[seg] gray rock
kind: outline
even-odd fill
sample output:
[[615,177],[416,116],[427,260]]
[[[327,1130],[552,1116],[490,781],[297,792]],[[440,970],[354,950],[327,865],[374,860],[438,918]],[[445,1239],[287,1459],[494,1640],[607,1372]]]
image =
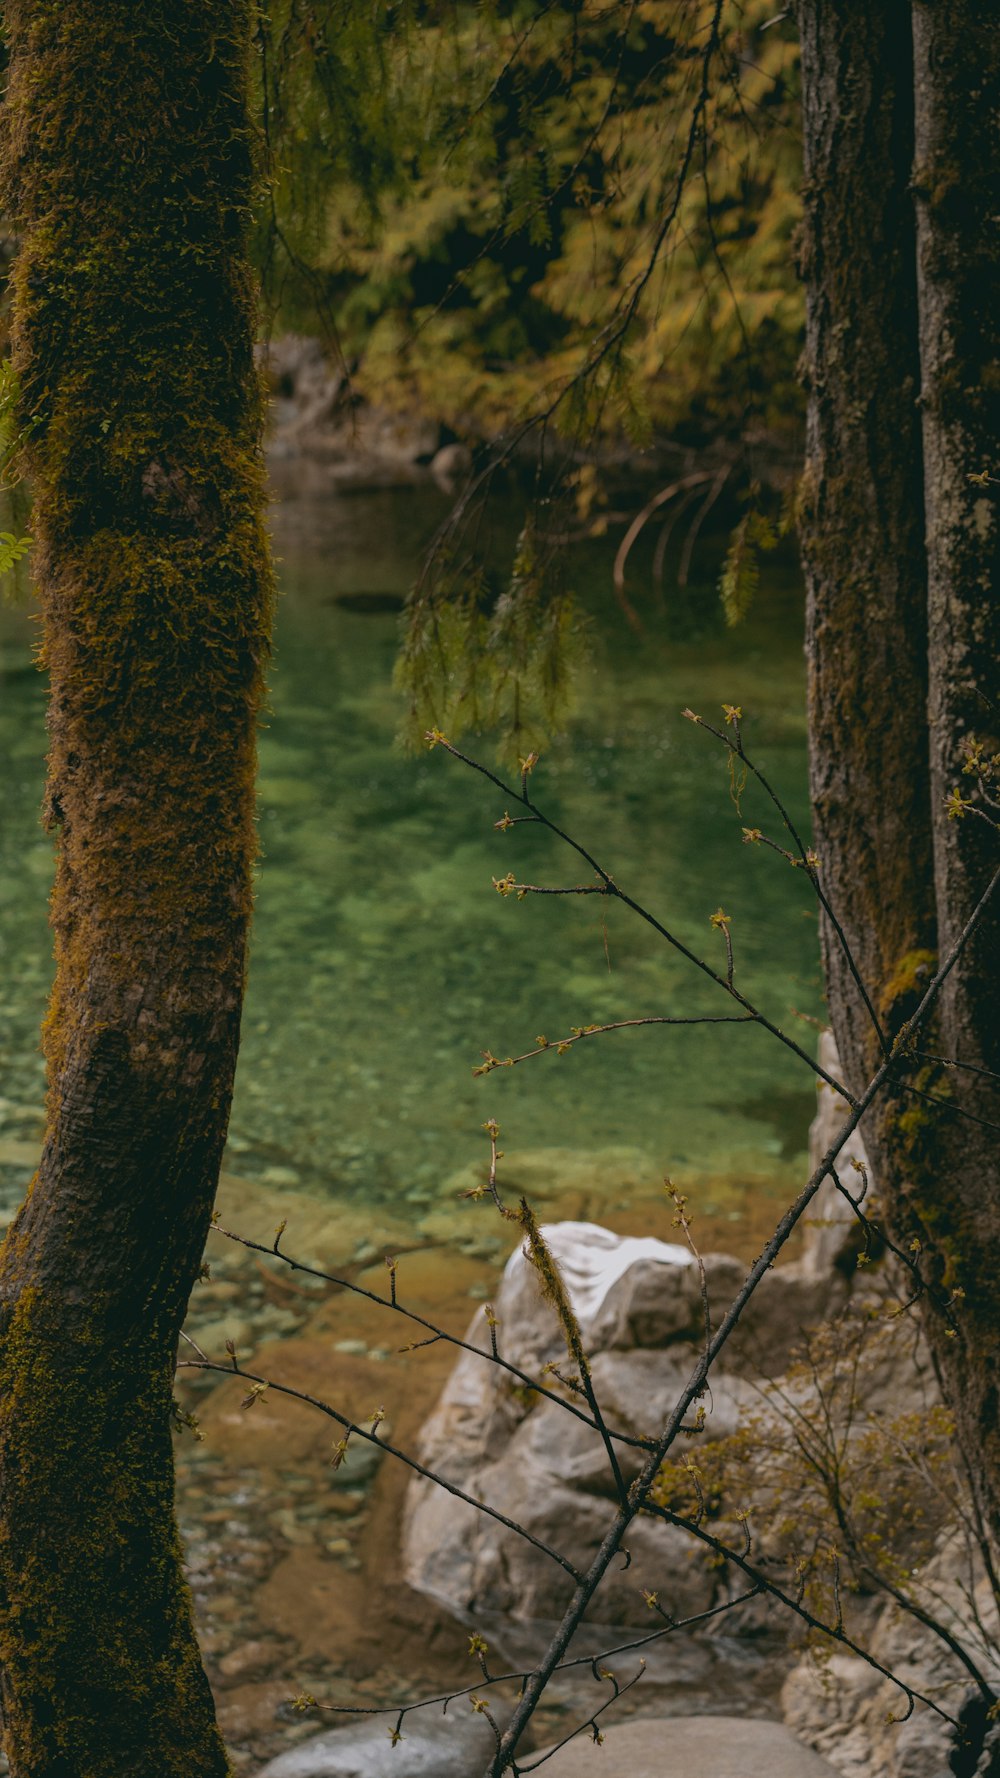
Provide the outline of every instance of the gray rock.
[[[505,1516],[579,1569],[587,1568],[608,1528],[614,1505],[613,1481],[601,1436],[554,1402],[530,1393],[485,1357],[464,1353],[422,1435],[420,1456],[426,1466]],[[653,1436],[663,1427],[696,1361],[704,1333],[699,1272],[686,1250],[654,1240],[620,1237],[593,1224],[563,1223],[545,1228],[546,1239],[561,1269],[590,1358],[595,1390],[608,1426],[629,1435]],[[403,1530],[404,1567],[409,1584],[461,1612],[504,1612],[518,1619],[559,1617],[574,1585],[564,1568],[515,1532],[418,1476],[409,1483]],[[801,1340],[802,1328],[820,1318],[842,1281],[809,1281],[792,1266],[768,1274],[760,1286],[760,1300],[734,1342],[731,1367],[719,1369],[702,1404],[706,1422],[697,1444],[730,1435],[758,1402],[737,1370],[779,1372]],[[610,1568],[594,1604],[594,1615],[611,1625],[648,1623],[644,1591],[656,1591],[667,1610],[682,1618],[707,1609],[713,1602],[718,1577],[683,1532],[650,1520],[638,1520],[628,1534],[631,1563]],[[553,1361],[564,1372],[570,1367],[555,1313],[541,1296],[533,1269],[518,1250],[508,1261],[495,1304],[500,1355],[535,1378]],[[709,1303],[717,1319],[746,1274],[743,1262],[718,1254],[705,1259]],[[618,1455],[626,1482],[639,1471],[641,1454],[622,1446]],[[466,1337],[470,1345],[489,1351],[484,1317],[476,1317]],[[681,1437],[677,1455],[694,1442]]]
[[[780,1375],[802,1350],[805,1336],[842,1307],[849,1293],[848,1281],[832,1267],[810,1269],[800,1262],[773,1267],[760,1281],[719,1361],[723,1370],[737,1371],[755,1377]],[[746,1277],[747,1266],[727,1255],[707,1254],[704,1260],[713,1328],[719,1324]]]
[[[410,1584],[462,1612],[500,1612],[519,1619],[559,1619],[573,1591],[573,1579],[559,1564],[515,1532],[431,1486],[417,1483],[408,1502],[404,1544],[406,1576]],[[545,1545],[585,1570],[596,1554],[613,1515],[612,1499],[562,1480],[540,1446],[546,1429],[531,1418],[503,1461],[471,1476],[471,1489]],[[681,1617],[706,1609],[714,1599],[715,1577],[683,1531],[642,1519],[631,1526],[627,1541],[632,1560],[610,1568],[593,1607],[602,1624],[648,1626],[649,1614],[641,1589],[658,1592],[666,1608]]]
[[443,446],[435,454],[430,464],[431,472],[437,481],[448,489],[454,488],[470,474],[473,463],[472,453],[464,443],[454,442]]
[[[563,1276],[588,1350],[595,1351],[615,1344],[634,1345],[638,1341],[624,1333],[620,1341],[614,1335],[620,1321],[628,1321],[630,1292],[621,1293],[626,1280],[647,1280],[647,1292],[679,1306],[665,1313],[680,1331],[694,1325],[699,1288],[697,1270],[687,1249],[652,1238],[623,1237],[595,1224],[567,1221],[545,1226],[544,1235]],[[519,1248],[509,1257],[495,1305],[500,1324],[504,1356],[529,1370],[566,1353],[555,1314],[542,1298],[534,1269]],[[665,1340],[651,1339],[642,1343],[663,1344]]]
[[548,1761],[543,1769],[549,1778],[630,1778],[835,1778],[834,1768],[799,1741],[781,1723],[724,1716],[701,1716],[636,1720],[604,1729],[604,1745],[596,1745],[587,1732],[576,1738]]
[[662,1347],[678,1339],[690,1340],[696,1337],[702,1313],[698,1268],[689,1262],[669,1264],[653,1258],[638,1258],[609,1288],[590,1330],[591,1347],[621,1349]]
[[193,1316],[189,1330],[199,1347],[212,1359],[227,1363],[226,1341],[231,1339],[239,1356],[246,1358],[255,1348],[256,1343],[250,1321],[238,1309],[232,1312],[200,1323]]
[[[858,1218],[836,1184],[829,1178],[819,1189],[806,1222],[806,1237],[802,1268],[806,1276],[814,1278],[826,1277],[833,1268],[853,1270],[854,1262],[863,1245],[863,1234]],[[823,1081],[817,1079],[817,1111],[809,1133],[809,1166],[812,1173],[832,1146],[849,1112],[848,1103]],[[859,1168],[867,1170],[869,1182],[867,1196],[874,1197],[869,1165],[862,1137],[856,1130],[842,1146],[835,1165],[843,1187],[856,1199],[861,1196],[865,1178]],[[842,1078],[838,1053],[832,1031],[826,1030],[820,1036],[817,1061],[834,1079]]]
[[395,1720],[389,1717],[326,1732],[277,1757],[258,1773],[257,1778],[475,1778],[485,1769],[495,1745],[493,1733],[484,1719],[455,1703],[444,1718],[438,1707],[409,1714],[402,1725],[402,1739],[393,1747],[390,1734]]
[[[704,1310],[697,1267],[669,1265],[650,1259],[640,1259],[612,1284],[591,1327],[589,1341],[591,1349],[656,1349],[682,1343],[690,1349],[689,1370],[695,1348],[704,1341]],[[726,1368],[773,1376],[784,1370],[809,1328],[814,1327],[845,1299],[846,1283],[829,1265],[823,1270],[816,1265],[786,1264],[765,1274],[731,1338],[723,1362]],[[746,1277],[747,1265],[730,1255],[708,1253],[703,1259],[712,1328],[717,1327]]]
[[350,387],[341,368],[330,363],[317,340],[290,334],[273,339],[261,354],[271,395],[270,425],[267,441],[268,460],[280,484],[283,465],[291,491],[299,495],[307,485],[398,486],[424,480],[440,446],[440,426],[435,422],[385,411],[364,403]]
[[[955,1746],[949,1722],[920,1704],[901,1722],[906,1702],[899,1688],[859,1658],[835,1654],[820,1667],[804,1658],[786,1678],[781,1701],[785,1721],[801,1738],[826,1756],[841,1778],[948,1778]],[[961,1532],[944,1537],[929,1563],[910,1577],[910,1589],[918,1604],[965,1648],[995,1693],[1000,1683],[1000,1619],[982,1563]],[[975,1693],[974,1683],[937,1634],[892,1601],[883,1609],[868,1644],[881,1665],[956,1719]],[[988,1755],[977,1771],[987,1770]]]

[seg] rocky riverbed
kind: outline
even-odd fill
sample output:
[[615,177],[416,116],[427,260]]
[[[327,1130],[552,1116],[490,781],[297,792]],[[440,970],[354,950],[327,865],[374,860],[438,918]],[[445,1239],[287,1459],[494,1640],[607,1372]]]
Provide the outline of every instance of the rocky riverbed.
[[[451,1687],[469,1666],[468,1629],[452,1611],[408,1586],[402,1576],[399,1537],[408,1472],[399,1463],[353,1447],[341,1469],[329,1465],[341,1429],[316,1409],[267,1392],[248,1410],[240,1407],[249,1387],[235,1378],[187,1371],[179,1393],[199,1420],[200,1441],[184,1431],[177,1444],[179,1511],[208,1668],[237,1772],[255,1772],[260,1763],[338,1719],[293,1706],[303,1693],[340,1708],[409,1701]],[[215,1231],[208,1241],[209,1278],[195,1289],[187,1331],[214,1358],[227,1365],[226,1340],[233,1340],[241,1368],[290,1384],[362,1422],[384,1407],[383,1435],[413,1453],[454,1364],[454,1349],[443,1342],[405,1349],[428,1333],[376,1303],[251,1252]],[[278,1220],[287,1221],[282,1248],[383,1297],[389,1294],[385,1255],[396,1257],[398,1300],[455,1336],[463,1334],[474,1308],[496,1293],[509,1248],[488,1208],[463,1200],[472,1172],[422,1211],[408,1204],[373,1231],[369,1217],[269,1179],[225,1175],[220,1195],[221,1223],[269,1246]],[[601,1160],[582,1157],[571,1189],[561,1160],[527,1167],[552,1219],[594,1208]],[[693,1709],[710,1696],[724,1651],[721,1646],[680,1660],[662,1680]],[[663,1195],[619,1210],[623,1232],[672,1238],[673,1207]],[[768,1220],[764,1206],[749,1225],[720,1222],[712,1232],[749,1251]],[[557,1734],[574,1696],[557,1690],[537,1721],[540,1736]],[[753,1661],[746,1664],[745,1702],[751,1709],[761,1678]],[[510,1644],[512,1656],[530,1657],[521,1635]]]
[[[468,1629],[447,1607],[410,1588],[402,1578],[399,1539],[408,1474],[401,1464],[352,1451],[340,1470],[329,1465],[340,1430],[316,1409],[267,1393],[249,1410],[240,1408],[248,1387],[234,1377],[183,1371],[178,1396],[199,1421],[200,1440],[186,1430],[177,1439],[178,1507],[203,1646],[235,1770],[247,1773],[339,1718],[295,1710],[294,1699],[310,1693],[331,1707],[413,1701],[454,1684],[468,1666]],[[241,1368],[291,1384],[360,1420],[384,1407],[383,1434],[413,1453],[451,1372],[455,1352],[443,1342],[405,1350],[425,1333],[378,1304],[244,1248],[215,1229],[205,1254],[210,1274],[194,1291],[187,1331],[210,1357],[228,1365],[226,1341],[233,1341]],[[284,1249],[383,1297],[389,1292],[385,1254],[398,1258],[398,1300],[460,1336],[477,1306],[495,1295],[512,1240],[489,1207],[466,1198],[483,1174],[481,1163],[373,1218],[358,1204],[322,1195],[279,1155],[236,1135],[219,1195],[220,1223],[268,1246],[278,1221],[287,1221]],[[530,1152],[507,1162],[512,1184],[528,1191],[546,1221],[601,1217],[624,1234],[674,1241],[673,1206],[627,1150]],[[0,1214],[9,1220],[38,1157],[43,1107],[25,1095],[0,1107]],[[685,1710],[705,1708],[729,1659],[720,1644],[687,1652],[651,1681]],[[702,1220],[704,1241],[750,1256],[773,1223],[773,1205],[762,1199]],[[573,1691],[556,1687],[535,1725],[540,1738],[557,1737],[575,1704]],[[776,1681],[762,1691],[759,1662],[743,1663],[743,1702],[749,1713],[774,1701]],[[513,1659],[529,1659],[543,1625],[526,1635],[497,1624]]]
[[[247,1388],[237,1380],[185,1372],[178,1393],[200,1422],[201,1442],[186,1430],[176,1440],[179,1510],[206,1657],[237,1771],[248,1771],[323,1725],[323,1716],[297,1714],[291,1700],[308,1691],[330,1704],[404,1701],[452,1683],[468,1662],[468,1632],[447,1610],[408,1588],[400,1576],[399,1534],[407,1476],[402,1466],[385,1459],[376,1468],[353,1452],[340,1471],[329,1468],[338,1429],[314,1409],[267,1395],[245,1412],[239,1407]],[[278,1221],[288,1221],[282,1244],[291,1252],[385,1296],[388,1288],[385,1253],[398,1257],[399,1300],[460,1336],[477,1306],[495,1294],[512,1240],[489,1207],[463,1196],[483,1177],[479,1162],[430,1189],[413,1189],[375,1219],[353,1192],[337,1200],[278,1152],[237,1135],[227,1158],[219,1199],[222,1225],[269,1245]],[[454,1351],[443,1343],[401,1351],[421,1333],[377,1305],[242,1248],[215,1231],[205,1253],[211,1275],[194,1288],[188,1330],[209,1355],[226,1364],[226,1339],[234,1340],[241,1365],[294,1384],[360,1418],[384,1406],[394,1441],[413,1452],[451,1371]],[[625,1148],[586,1153],[554,1149],[509,1156],[511,1186],[528,1191],[546,1221],[601,1217],[623,1233],[674,1239],[673,1206]],[[27,1091],[0,1104],[0,1224],[12,1216],[40,1152],[43,1106]],[[774,1206],[761,1196],[704,1219],[705,1241],[751,1255],[773,1222]],[[679,1682],[693,1705],[712,1676],[697,1663]],[[556,1703],[540,1716],[540,1733],[557,1732],[564,1708]]]
[[[483,1304],[496,1302],[511,1350],[530,1369],[546,1360],[548,1336],[524,1265],[500,1279],[512,1242],[488,1203],[469,1199],[484,1172],[477,1166],[379,1216],[303,1187],[293,1169],[237,1137],[219,1193],[219,1226],[209,1235],[206,1275],[193,1292],[184,1363],[206,1354],[222,1370],[183,1369],[177,1395],[199,1424],[177,1437],[178,1507],[202,1641],[235,1771],[249,1774],[302,1746],[301,1772],[324,1772],[317,1732],[350,1723],[354,1712],[408,1704],[476,1679],[468,1631],[483,1631],[498,1659],[520,1669],[538,1659],[559,1599],[539,1596],[527,1617],[528,1576],[512,1585],[495,1537],[482,1539],[477,1514],[445,1507],[424,1483],[409,1484],[405,1466],[354,1439],[343,1464],[330,1463],[343,1430],[321,1407],[324,1403],[362,1425],[380,1415],[380,1437],[500,1499],[533,1465],[532,1509],[559,1495],[559,1538],[590,1539],[590,1467],[572,1441],[546,1432],[548,1407],[499,1398],[491,1368],[464,1358],[401,1310],[483,1345]],[[699,1292],[677,1249],[673,1204],[634,1181],[623,1152],[529,1154],[506,1164],[549,1225],[599,1219],[618,1234],[572,1234],[562,1259],[615,1414],[656,1413],[663,1373],[673,1375],[697,1332]],[[642,1687],[626,1701],[644,1716],[705,1716],[723,1699],[735,1717],[785,1719],[847,1778],[938,1778],[934,1759],[947,1756],[921,1720],[911,1735],[885,1736],[888,1693],[859,1662],[834,1663],[826,1692],[788,1647],[786,1626],[760,1617],[650,1649]],[[713,1413],[738,1412],[743,1373],[760,1376],[784,1365],[799,1327],[843,1299],[842,1263],[857,1238],[842,1200],[828,1191],[790,1264],[769,1275],[753,1325],[715,1383]],[[773,1224],[773,1206],[762,1198],[743,1220],[700,1218],[709,1292],[721,1302]],[[25,1101],[0,1111],[0,1161],[9,1215],[38,1152],[40,1107]],[[589,1666],[553,1685],[532,1727],[534,1745],[559,1740],[593,1705]],[[889,1616],[873,1625],[885,1653],[918,1681],[954,1687],[935,1649]],[[643,1615],[620,1584],[608,1612],[581,1631],[589,1654],[627,1638]],[[370,1749],[358,1771],[377,1773],[384,1719],[376,1719],[366,1740],[358,1727],[338,1748]],[[823,1088],[813,1150],[827,1146],[839,1109]],[[281,1248],[327,1278],[230,1239],[233,1230],[268,1250],[281,1223]],[[588,1278],[626,1252],[616,1236],[641,1238],[597,1294]],[[398,1309],[391,1308],[387,1255],[394,1261]],[[272,1382],[261,1394],[231,1370]],[[282,1396],[280,1382],[313,1399],[311,1404]],[[580,1260],[579,1242],[605,1257]],[[948,1606],[961,1632],[961,1599]]]

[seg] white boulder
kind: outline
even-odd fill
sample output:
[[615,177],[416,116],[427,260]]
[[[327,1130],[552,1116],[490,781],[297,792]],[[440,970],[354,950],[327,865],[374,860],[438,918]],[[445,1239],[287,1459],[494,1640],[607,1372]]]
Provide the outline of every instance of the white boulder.
[[[520,1526],[583,1572],[595,1555],[613,1516],[616,1489],[600,1432],[489,1361],[489,1331],[485,1316],[477,1316],[466,1338],[480,1353],[463,1353],[421,1438],[421,1462]],[[649,1439],[661,1431],[692,1371],[705,1340],[700,1271],[687,1249],[650,1239],[623,1238],[592,1224],[562,1223],[545,1228],[545,1240],[560,1268],[590,1361],[594,1390],[609,1431]],[[409,1485],[403,1532],[404,1571],[409,1584],[462,1612],[497,1611],[518,1618],[557,1618],[565,1607],[575,1584],[563,1566],[488,1515],[417,1476]],[[791,1267],[768,1274],[733,1347],[734,1367],[719,1368],[701,1404],[705,1429],[679,1438],[675,1453],[731,1434],[758,1402],[753,1386],[738,1371],[781,1370],[806,1325],[822,1316],[829,1293]],[[648,1623],[644,1591],[654,1591],[673,1615],[685,1618],[710,1606],[718,1578],[686,1534],[649,1518],[634,1522],[626,1539],[632,1562],[612,1565],[594,1602],[593,1615],[608,1624]],[[585,1412],[587,1403],[559,1380],[574,1371],[554,1309],[542,1297],[533,1266],[519,1249],[509,1259],[494,1307],[500,1356]],[[712,1316],[721,1315],[746,1273],[742,1263],[720,1254],[704,1261]],[[624,1482],[636,1476],[646,1455],[642,1448],[615,1441]]]

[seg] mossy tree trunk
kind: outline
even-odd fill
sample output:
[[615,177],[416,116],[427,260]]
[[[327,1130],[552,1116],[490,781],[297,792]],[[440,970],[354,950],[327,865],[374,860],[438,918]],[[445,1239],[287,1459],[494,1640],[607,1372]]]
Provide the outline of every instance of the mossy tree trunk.
[[0,1682],[8,1757],[15,1778],[211,1778],[228,1769],[195,1639],[173,1514],[172,1371],[178,1333],[203,1249],[225,1135],[237,1049],[251,893],[254,737],[269,626],[270,586],[262,518],[259,391],[253,359],[254,291],[245,248],[253,174],[248,100],[251,0],[6,0],[10,71],[3,121],[3,196],[22,238],[13,281],[13,351],[29,433],[38,583],[51,688],[48,812],[59,841],[53,908],[57,975],[44,1035],[49,1071],[49,1117],[41,1165],[0,1254]]
[[[991,4],[911,6],[910,0],[800,0],[806,164],[803,268],[807,293],[808,452],[801,520],[807,583],[812,792],[816,840],[828,889],[889,1043],[914,1009],[940,958],[948,954],[996,865],[995,834],[973,817],[949,822],[946,797],[961,779],[963,741],[973,734],[998,745],[997,674],[997,490],[969,479],[994,464],[1000,417],[1000,243],[994,221],[1000,209],[1000,36]],[[898,1242],[919,1244],[921,1268],[934,1290],[922,1299],[931,1343],[993,1531],[1000,1536],[1000,1166],[996,1133],[972,1119],[998,1119],[998,1094],[984,1076],[915,1057],[866,1122],[883,1212]],[[950,980],[925,1048],[975,1067],[1000,1071],[997,910],[993,910]],[[849,1085],[860,1087],[875,1069],[881,1046],[833,933],[825,931],[824,950],[831,1019]],[[951,1317],[934,1307],[961,1291]]]

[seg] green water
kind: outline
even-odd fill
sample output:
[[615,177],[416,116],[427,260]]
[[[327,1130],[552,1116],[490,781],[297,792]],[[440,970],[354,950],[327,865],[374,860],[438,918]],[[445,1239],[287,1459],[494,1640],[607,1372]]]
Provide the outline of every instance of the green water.
[[[444,1201],[454,1172],[482,1156],[484,1118],[500,1118],[508,1155],[551,1150],[569,1180],[577,1158],[619,1146],[634,1150],[653,1180],[668,1172],[703,1185],[712,1202],[750,1178],[779,1189],[801,1170],[813,1095],[809,1071],[755,1027],[624,1031],[478,1080],[471,1073],[484,1047],[504,1056],[583,1024],[652,1013],[726,1012],[726,998],[622,908],[595,898],[500,899],[490,881],[509,871],[552,884],[586,881],[586,870],[534,826],[495,833],[504,798],[440,751],[414,760],[394,748],[397,706],[390,682],[398,621],[387,598],[365,613],[334,602],[357,593],[404,594],[442,503],[422,489],[287,503],[275,517],[282,586],[270,714],[261,739],[260,823],[263,853],[229,1168],[363,1203]],[[731,915],[739,984],[808,1049],[820,1004],[816,928],[806,882],[773,854],[743,845],[720,748],[679,716],[685,704],[716,718],[724,700],[745,707],[749,742],[804,823],[806,786],[800,593],[792,566],[770,567],[753,618],[735,634],[723,628],[710,581],[667,596],[665,611],[647,599],[649,633],[640,640],[625,626],[609,592],[612,545],[591,544],[574,552],[571,576],[593,616],[594,658],[573,732],[545,757],[533,781],[537,800],[687,943],[722,964],[722,945],[708,918],[720,904]],[[37,826],[44,745],[43,686],[29,665],[31,621],[25,612],[0,613],[0,1140],[34,1135],[44,1086],[36,1036],[51,967],[45,907],[51,848]],[[749,798],[742,819],[759,821],[764,811]],[[5,1170],[9,1193],[24,1177]]]

